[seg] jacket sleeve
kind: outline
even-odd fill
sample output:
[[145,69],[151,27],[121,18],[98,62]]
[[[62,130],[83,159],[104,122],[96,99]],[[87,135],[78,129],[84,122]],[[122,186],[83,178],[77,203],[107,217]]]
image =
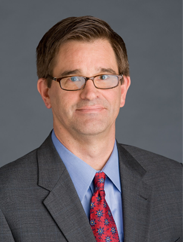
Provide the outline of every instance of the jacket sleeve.
[[8,224],[0,208],[0,242],[15,242],[14,238],[13,237],[12,233]]

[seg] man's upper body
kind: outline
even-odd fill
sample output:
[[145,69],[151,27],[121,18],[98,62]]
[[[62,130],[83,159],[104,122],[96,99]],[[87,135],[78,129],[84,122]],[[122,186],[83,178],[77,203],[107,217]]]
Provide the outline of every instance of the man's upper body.
[[[14,162],[7,165],[0,169],[0,241],[3,242],[34,242],[46,241],[59,242],[73,242],[77,241],[82,242],[94,242],[95,240],[89,222],[71,178],[53,143],[50,135],[40,147],[23,157]],[[148,242],[169,242],[182,241],[181,228],[181,164],[163,157],[134,147],[117,144],[119,155],[119,170],[120,176],[123,216],[123,220],[124,242],[137,242],[141,241]]]
[[[93,17],[66,18],[54,26],[44,35],[37,48],[37,69],[39,79],[37,85],[38,90],[47,108],[51,108],[53,115],[53,127],[54,131],[39,148],[0,170],[0,228],[0,241],[16,241],[20,242],[39,241],[95,241],[89,222],[88,213],[90,200],[93,193],[93,185],[92,181],[96,172],[103,171],[108,175],[105,183],[106,199],[113,214],[118,231],[120,241],[128,242],[137,241],[181,241],[181,165],[168,159],[133,147],[120,145],[115,143],[115,124],[120,108],[124,106],[127,92],[130,85],[129,69],[126,48],[122,38],[118,35],[103,21]],[[86,194],[79,191],[83,181],[73,174],[74,169],[85,176],[84,170],[89,172],[91,178],[85,180],[88,184]],[[115,167],[117,182],[107,166]],[[84,165],[79,165],[81,161]],[[83,201],[82,194],[85,196]]]

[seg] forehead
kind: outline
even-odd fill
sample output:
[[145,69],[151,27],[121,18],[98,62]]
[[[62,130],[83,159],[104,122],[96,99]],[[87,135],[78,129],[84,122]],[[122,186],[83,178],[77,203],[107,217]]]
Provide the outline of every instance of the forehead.
[[58,72],[62,72],[66,70],[74,69],[78,69],[89,72],[94,72],[101,68],[110,68],[114,69],[114,71],[118,72],[118,67],[116,57],[113,49],[111,45],[108,40],[104,39],[95,39],[97,40],[87,41],[75,41],[77,40],[68,41],[60,46],[60,48],[57,55],[56,55],[54,68],[53,69],[53,73],[56,75],[60,74]]

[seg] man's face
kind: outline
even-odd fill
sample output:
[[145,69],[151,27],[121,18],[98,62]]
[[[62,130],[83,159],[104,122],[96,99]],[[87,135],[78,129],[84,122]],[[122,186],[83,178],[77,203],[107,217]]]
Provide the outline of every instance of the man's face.
[[[65,134],[70,135],[76,139],[78,139],[84,136],[99,136],[104,137],[108,134],[115,134],[115,121],[118,115],[120,107],[124,106],[126,94],[130,83],[129,77],[124,77],[124,84],[119,83],[119,85],[112,89],[103,90],[95,88],[92,80],[88,80],[84,89],[75,91],[66,91],[61,89],[58,82],[52,81],[51,88],[47,88],[46,98],[42,96],[45,103],[48,108],[52,108],[53,115],[54,129],[57,133],[59,132]],[[67,75],[92,77],[99,74],[118,74],[118,66],[114,52],[109,42],[103,39],[97,39],[92,42],[70,41],[63,44],[56,58],[56,63],[53,72],[53,76],[58,78]]]

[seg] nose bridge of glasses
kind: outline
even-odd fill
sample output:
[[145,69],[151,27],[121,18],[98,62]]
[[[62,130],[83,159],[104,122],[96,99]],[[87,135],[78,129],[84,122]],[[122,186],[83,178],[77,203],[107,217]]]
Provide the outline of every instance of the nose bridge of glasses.
[[96,77],[87,77],[83,78],[85,79],[85,87],[88,80],[91,80],[92,81],[94,86],[96,87],[94,82],[94,78]]
[[87,80],[92,80],[94,83],[94,78],[96,77],[85,77],[85,82],[89,81]]

